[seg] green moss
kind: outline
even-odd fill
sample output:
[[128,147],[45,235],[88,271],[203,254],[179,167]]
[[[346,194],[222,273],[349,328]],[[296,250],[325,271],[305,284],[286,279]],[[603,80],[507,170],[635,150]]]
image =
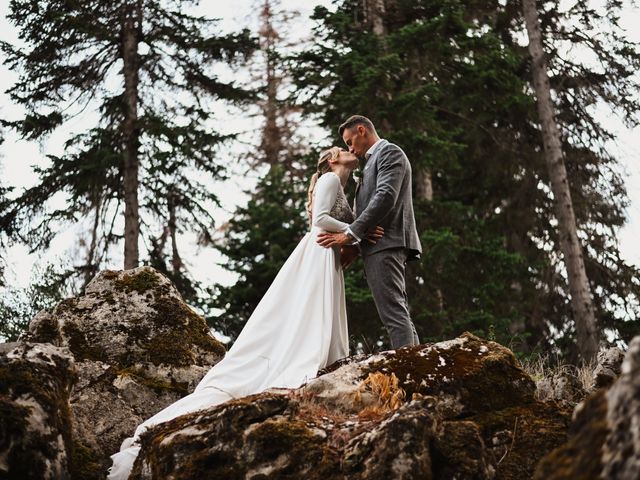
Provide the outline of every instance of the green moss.
[[102,278],[110,280],[117,278],[120,274],[120,271],[112,270],[106,270],[101,273]]
[[108,357],[107,353],[102,346],[92,344],[83,331],[73,321],[68,321],[63,325],[62,330],[68,340],[69,348],[72,352],[76,361],[92,360],[97,361],[106,361]]
[[386,373],[393,373],[398,377],[400,385],[405,391],[409,400],[414,393],[424,395],[436,395],[449,393],[455,396],[461,395],[460,401],[465,408],[464,414],[471,414],[482,411],[497,410],[511,406],[532,402],[534,398],[535,384],[518,365],[514,356],[509,350],[494,342],[486,342],[471,334],[465,332],[466,341],[460,345],[452,345],[445,349],[433,348],[423,352],[424,346],[409,347],[398,350],[379,361],[371,363],[362,376],[363,381],[371,372],[378,371]]
[[32,336],[33,340],[44,343],[50,343],[56,345],[60,345],[61,339],[60,331],[58,323],[53,316],[47,315],[39,321],[35,330]]
[[566,441],[571,414],[569,410],[560,408],[554,403],[533,402],[524,405],[483,413],[468,419],[476,423],[480,428],[486,444],[490,446],[495,435],[499,432],[510,431],[515,437],[511,437],[507,452],[497,467],[497,478],[508,480],[519,480],[525,478],[531,478],[539,460],[548,453]]
[[139,293],[143,293],[149,290],[152,290],[160,285],[160,277],[152,270],[148,269],[144,269],[134,274],[124,273],[122,277],[114,280],[114,284],[117,289],[128,293],[135,291]]
[[188,382],[178,382],[173,379],[169,381],[163,381],[156,378],[151,378],[142,370],[134,368],[125,368],[117,372],[118,375],[132,377],[135,381],[152,389],[157,392],[166,391],[174,391],[184,395],[188,394]]
[[117,303],[114,297],[112,292],[108,291],[103,295],[103,299],[110,305],[114,305]]
[[76,439],[73,441],[70,459],[70,470],[71,480],[103,480],[105,475],[103,467],[97,457],[95,452]]
[[71,298],[65,299],[58,303],[54,309],[54,315],[59,316],[66,313],[75,311],[78,303],[78,298],[73,297]]
[[0,440],[0,451],[3,451],[14,441],[24,437],[28,423],[27,418],[31,412],[31,408],[27,406],[18,405],[5,396],[0,396],[0,425],[2,425]]
[[318,437],[313,434],[306,424],[299,420],[292,420],[285,418],[279,418],[277,419],[270,419],[257,425],[250,432],[246,437],[246,441],[255,443],[251,446],[261,456],[255,460],[259,463],[275,460],[281,454],[286,453],[296,459],[306,457],[310,450],[315,450],[321,443]]
[[[8,358],[0,358],[0,424],[4,432],[10,431],[18,435],[8,454],[7,460],[14,478],[40,478],[44,473],[47,463],[57,457],[58,434],[62,436],[67,452],[71,444],[71,426],[68,400],[70,387],[75,380],[75,375],[64,358],[56,359],[55,364],[51,364],[45,357],[42,362]],[[50,431],[28,436],[23,433],[28,430],[33,431],[27,419],[31,410],[14,402],[19,398],[32,398],[46,414],[46,424],[50,427]]]
[[224,346],[219,342],[209,335],[206,323],[203,319],[177,298],[171,297],[165,297],[157,300],[153,306],[155,313],[152,319],[160,331],[145,343],[144,348],[147,360],[157,365],[166,364],[180,366],[188,366],[193,364],[195,359],[195,353],[191,348],[196,347],[204,351],[212,353],[218,356],[223,356],[225,352]]
[[570,428],[568,441],[551,452],[539,462],[535,471],[534,480],[588,480],[601,478],[602,466],[602,448],[606,440],[609,430],[607,419],[607,399],[605,390],[600,390],[586,399]]
[[486,451],[485,443],[481,437],[478,426],[472,421],[446,421],[441,425],[442,433],[432,441],[431,456],[433,477],[438,479],[443,478],[449,479],[462,478],[487,478],[480,473],[487,470],[489,457]]

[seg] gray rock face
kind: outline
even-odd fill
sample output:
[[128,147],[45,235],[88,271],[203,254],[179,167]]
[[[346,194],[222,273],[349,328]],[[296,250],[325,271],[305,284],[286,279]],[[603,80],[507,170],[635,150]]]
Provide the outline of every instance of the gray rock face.
[[597,356],[597,365],[594,371],[594,388],[599,388],[611,385],[620,374],[622,362],[624,358],[624,353],[618,347],[613,347],[599,352]]
[[143,435],[141,450],[132,473],[131,479],[253,478],[356,479],[514,479],[530,478],[538,459],[565,440],[569,414],[535,400],[533,381],[520,369],[509,349],[465,333],[455,340],[348,359],[332,367],[302,388],[290,391],[279,389],[216,406],[160,424]]
[[640,478],[640,337],[635,337],[630,344],[621,369],[621,375],[618,381],[614,383],[607,393],[608,408],[606,417],[608,425],[609,433],[603,447],[603,477],[609,479],[635,479]]
[[554,450],[541,461],[537,468],[535,478],[541,480],[557,480],[569,478],[600,478],[610,480],[624,480],[640,478],[640,335],[632,340],[623,361],[619,378],[608,389],[599,389],[575,408],[568,442]]
[[69,396],[75,377],[73,358],[67,349],[55,347],[49,344],[13,343],[1,345],[0,351],[0,478],[21,480],[38,479],[55,480],[71,478],[71,456],[73,452],[69,406]]
[[438,417],[429,412],[428,405],[433,405],[433,399],[418,399],[404,405],[372,429],[354,437],[347,445],[344,451],[343,468],[347,477],[352,476],[359,478],[375,478],[412,479],[419,478],[428,479],[433,478],[431,454],[429,444],[437,435],[439,424]]
[[584,398],[586,394],[578,378],[570,371],[563,370],[552,373],[553,374],[540,380],[537,384],[539,395],[546,399],[551,399],[566,406],[574,407],[580,400]]
[[49,342],[68,349],[75,358],[78,380],[71,393],[71,412],[76,450],[83,454],[77,457],[83,480],[103,478],[111,463],[109,456],[118,451],[123,439],[131,435],[138,424],[193,390],[201,378],[224,354],[225,348],[210,335],[205,321],[188,307],[170,281],[150,267],[142,267],[129,271],[103,271],[87,286],[85,295],[64,300],[50,312],[41,312],[31,322],[26,339],[33,342]]

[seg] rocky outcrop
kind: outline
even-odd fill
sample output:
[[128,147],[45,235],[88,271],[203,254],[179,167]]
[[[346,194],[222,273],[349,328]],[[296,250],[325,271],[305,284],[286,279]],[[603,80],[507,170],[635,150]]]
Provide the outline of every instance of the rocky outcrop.
[[131,435],[138,424],[191,391],[208,370],[224,356],[224,347],[211,336],[204,320],[186,305],[170,281],[149,266],[128,271],[102,271],[87,287],[84,295],[65,300],[50,311],[41,312],[32,321],[25,339],[31,342],[46,342],[67,349],[74,358],[78,380],[71,392],[70,400],[77,478],[85,480],[103,478],[110,463],[109,456],[118,450],[123,439]]
[[70,391],[75,378],[73,359],[68,350],[47,344],[10,343],[0,345],[0,478],[27,480],[50,480],[67,479],[71,477],[71,458],[74,453],[72,439],[69,400]]
[[233,478],[413,479],[517,479],[530,478],[538,459],[565,441],[570,414],[556,405],[535,401],[533,382],[520,368],[512,353],[496,343],[484,341],[469,333],[451,341],[400,349],[371,356],[352,357],[333,366],[302,388],[291,391],[274,391],[234,401],[179,418],[151,429],[142,437],[142,448],[131,478],[144,479]]
[[617,346],[598,352],[596,367],[593,373],[593,384],[592,388],[598,388],[610,386],[618,377],[620,375],[622,362],[624,358],[624,353]]
[[624,480],[640,478],[640,397],[640,336],[632,339],[622,364],[620,376],[609,389],[599,389],[576,408],[570,429],[568,441],[545,457],[537,467],[535,478],[542,480],[579,479],[591,479]]
[[546,376],[538,381],[536,385],[538,392],[538,398],[546,400],[552,400],[568,408],[573,408],[578,403],[585,398],[587,394],[581,382],[572,369],[566,368],[559,368],[558,370],[552,371]]
[[[601,389],[577,407],[570,430],[572,401],[585,394],[580,386],[555,374],[546,388],[549,394],[542,398],[509,349],[467,333],[453,340],[344,359],[320,372],[319,376],[297,390],[275,389],[180,417],[150,429],[142,437],[142,448],[131,477],[141,479],[244,478],[367,479],[529,479],[535,470],[538,478],[636,478],[639,474],[638,436],[640,339],[633,342],[623,364],[621,377],[607,390]],[[224,353],[224,348],[210,336],[206,323],[185,304],[169,281],[152,269],[145,267],[127,272],[102,272],[80,297],[65,300],[48,312],[38,313],[22,343],[0,347],[0,478],[38,478],[103,479],[110,462],[108,458],[139,423],[190,391]],[[616,352],[601,356],[604,382],[616,375]]]

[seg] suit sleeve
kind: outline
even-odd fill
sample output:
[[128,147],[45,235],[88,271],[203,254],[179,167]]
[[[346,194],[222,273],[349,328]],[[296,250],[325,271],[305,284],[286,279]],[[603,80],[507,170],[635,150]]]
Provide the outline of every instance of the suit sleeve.
[[377,162],[378,169],[376,183],[376,189],[374,194],[367,206],[353,223],[349,227],[352,232],[359,238],[364,238],[367,232],[376,227],[393,208],[397,201],[400,191],[405,173],[407,167],[403,152],[398,148],[390,147],[381,152]]
[[331,217],[329,213],[335,203],[341,185],[338,176],[330,172],[320,175],[315,187],[312,214],[312,225],[320,228],[328,232],[345,232],[348,227],[348,224]]

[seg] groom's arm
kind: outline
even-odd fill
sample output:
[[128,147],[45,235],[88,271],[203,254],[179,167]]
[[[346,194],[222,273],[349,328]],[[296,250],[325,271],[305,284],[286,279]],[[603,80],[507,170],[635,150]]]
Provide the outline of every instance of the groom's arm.
[[367,232],[373,230],[393,208],[398,198],[405,173],[407,161],[403,153],[399,148],[393,146],[383,150],[380,155],[377,161],[378,170],[376,184],[376,190],[368,205],[353,223],[348,226],[355,237],[362,239],[366,236]]

